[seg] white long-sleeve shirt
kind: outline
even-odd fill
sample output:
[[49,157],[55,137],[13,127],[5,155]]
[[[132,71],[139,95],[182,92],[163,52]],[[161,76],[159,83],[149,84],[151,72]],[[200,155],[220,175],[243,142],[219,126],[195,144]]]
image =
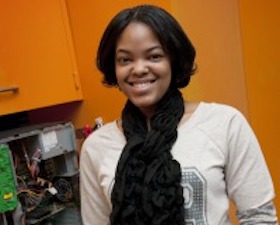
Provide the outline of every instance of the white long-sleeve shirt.
[[[207,103],[201,102],[188,121],[178,126],[178,137],[171,151],[175,159],[181,164],[182,174],[181,184],[184,188],[185,208],[185,216],[186,224],[215,225],[231,224],[228,216],[229,200],[233,201],[236,206],[240,223],[245,224],[277,224],[277,217],[273,206],[274,190],[270,175],[258,142],[246,119],[239,111],[229,106],[213,103]],[[110,195],[114,184],[115,170],[121,153],[126,141],[124,136],[117,126],[116,121],[105,125],[90,135],[84,142],[80,161],[81,189],[81,208],[84,225],[110,225],[109,217],[112,207]]]

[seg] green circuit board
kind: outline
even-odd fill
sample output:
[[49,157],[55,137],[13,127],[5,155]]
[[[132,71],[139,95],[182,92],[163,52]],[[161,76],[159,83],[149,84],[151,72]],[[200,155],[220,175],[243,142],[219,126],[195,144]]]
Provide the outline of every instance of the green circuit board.
[[0,213],[1,213],[13,210],[17,206],[18,202],[16,189],[15,186],[15,181],[12,168],[10,154],[10,150],[8,146],[3,144],[0,144]]

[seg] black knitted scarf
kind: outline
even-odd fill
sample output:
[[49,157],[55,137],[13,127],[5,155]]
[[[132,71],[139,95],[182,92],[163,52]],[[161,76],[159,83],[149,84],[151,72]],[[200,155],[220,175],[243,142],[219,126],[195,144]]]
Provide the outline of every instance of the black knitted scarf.
[[184,207],[183,190],[180,184],[181,178],[181,170],[180,165],[172,156],[170,151],[177,138],[177,126],[184,112],[184,106],[183,99],[178,89],[173,89],[168,91],[158,104],[155,114],[151,120],[151,127],[148,131],[146,119],[139,109],[128,100],[122,113],[122,123],[127,143],[124,148],[118,163],[115,176],[115,183],[111,196],[113,207],[112,213],[110,218],[112,225],[184,225]]

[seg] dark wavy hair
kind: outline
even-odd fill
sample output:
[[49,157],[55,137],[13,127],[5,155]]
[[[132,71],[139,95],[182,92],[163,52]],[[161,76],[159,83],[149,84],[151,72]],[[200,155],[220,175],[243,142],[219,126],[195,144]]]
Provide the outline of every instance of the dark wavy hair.
[[180,88],[186,87],[189,83],[191,75],[195,74],[196,67],[194,63],[196,52],[194,47],[179,23],[175,20],[173,16],[163,9],[159,7],[150,5],[142,5],[126,9],[117,14],[111,21],[107,27],[101,39],[97,54],[97,58],[96,63],[99,70],[104,74],[103,81],[104,84],[110,86],[117,86],[117,81],[115,71],[115,52],[118,39],[123,30],[132,22],[140,22],[149,26],[158,38],[164,50],[169,56],[171,60],[172,76],[171,84],[175,85],[175,87]]

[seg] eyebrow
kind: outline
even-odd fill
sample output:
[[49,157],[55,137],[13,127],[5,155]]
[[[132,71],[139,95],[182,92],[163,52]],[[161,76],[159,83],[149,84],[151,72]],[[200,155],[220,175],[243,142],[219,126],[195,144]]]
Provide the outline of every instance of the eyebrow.
[[[150,52],[154,50],[155,49],[159,49],[163,50],[163,48],[159,45],[155,46],[153,46],[149,48],[146,50],[144,51],[146,52]],[[116,52],[116,53],[120,53],[118,52],[123,53],[129,53],[132,51],[128,51],[130,50],[119,48],[121,49],[117,49]]]

